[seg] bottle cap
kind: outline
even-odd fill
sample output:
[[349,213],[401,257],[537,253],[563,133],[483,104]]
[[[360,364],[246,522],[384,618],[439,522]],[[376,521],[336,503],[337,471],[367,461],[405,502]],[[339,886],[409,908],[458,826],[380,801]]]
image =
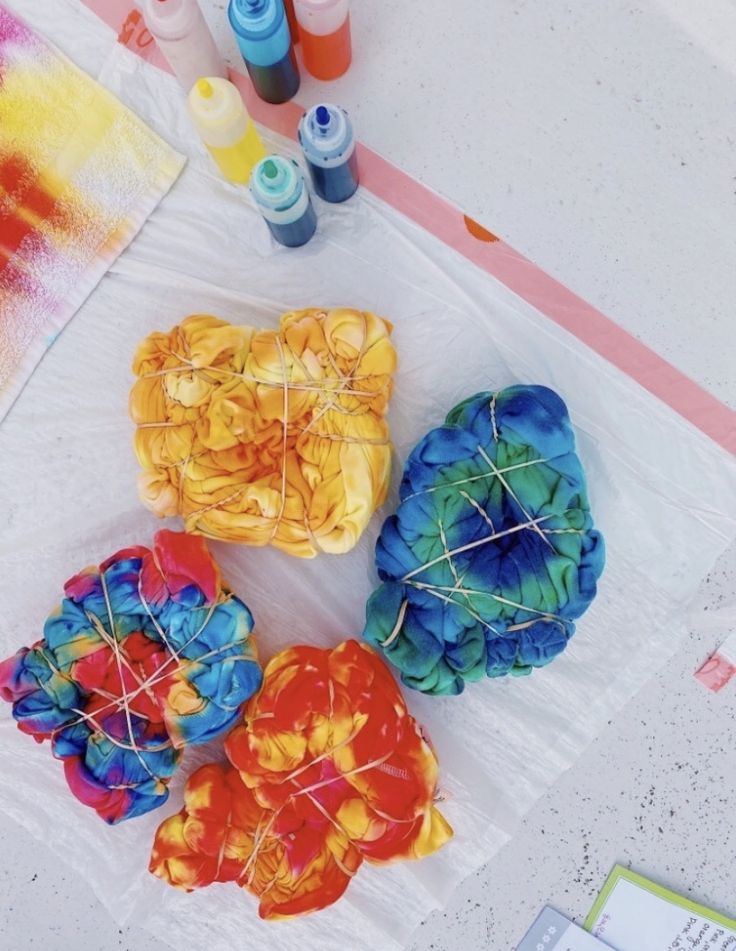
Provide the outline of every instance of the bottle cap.
[[247,113],[237,88],[230,81],[217,77],[202,77],[197,80],[188,95],[188,109],[193,122],[204,136],[208,132],[222,130],[227,126],[247,120]]
[[268,38],[278,31],[286,15],[283,0],[230,0],[228,15],[232,27],[234,31],[247,39],[254,40],[262,40]]
[[323,103],[312,107],[303,117],[299,125],[298,136],[300,144],[307,158],[316,164],[340,158],[353,144],[353,128],[347,113],[341,108],[333,104]]
[[146,25],[153,35],[165,40],[174,40],[179,39],[189,33],[194,26],[199,14],[199,10],[195,0],[136,0],[142,11]]
[[299,6],[310,12],[318,13],[332,8],[341,4],[349,5],[345,0],[295,0],[295,6]]
[[257,203],[264,207],[275,210],[289,209],[301,196],[306,186],[300,170],[296,163],[281,156],[271,155],[261,160],[253,170],[250,185],[251,190]]
[[294,7],[297,20],[299,25],[312,34],[320,36],[328,35],[340,29],[349,15],[349,0],[294,0]]

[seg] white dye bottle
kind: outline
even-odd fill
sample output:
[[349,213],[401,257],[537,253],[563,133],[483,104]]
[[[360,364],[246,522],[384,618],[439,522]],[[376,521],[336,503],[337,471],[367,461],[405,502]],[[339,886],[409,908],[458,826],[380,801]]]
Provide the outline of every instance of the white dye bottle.
[[196,0],[136,0],[142,12],[146,25],[185,91],[189,92],[197,80],[202,77],[212,77],[227,78],[227,68],[217,49],[212,35]]

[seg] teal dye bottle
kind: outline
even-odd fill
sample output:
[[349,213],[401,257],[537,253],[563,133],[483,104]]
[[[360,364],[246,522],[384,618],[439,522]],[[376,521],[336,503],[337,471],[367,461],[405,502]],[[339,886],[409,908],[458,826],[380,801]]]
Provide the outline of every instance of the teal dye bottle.
[[252,172],[250,189],[255,201],[275,240],[286,247],[299,247],[307,243],[315,233],[317,224],[316,214],[310,198],[308,187],[300,168],[294,161],[280,156],[269,156],[258,163]]

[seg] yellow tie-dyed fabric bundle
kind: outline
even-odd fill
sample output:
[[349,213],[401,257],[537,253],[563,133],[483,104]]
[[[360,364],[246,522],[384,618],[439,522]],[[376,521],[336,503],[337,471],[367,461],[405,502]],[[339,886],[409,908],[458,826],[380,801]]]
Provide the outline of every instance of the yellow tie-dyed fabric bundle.
[[160,517],[183,515],[186,530],[214,538],[260,546],[271,544],[298,557],[312,557],[319,552],[344,553],[355,545],[376,508],[384,501],[388,485],[391,450],[386,414],[397,356],[390,340],[391,325],[373,314],[345,308],[329,310],[308,309],[284,314],[278,331],[233,325],[212,316],[192,315],[168,333],[153,333],[139,346],[133,365],[138,379],[131,393],[131,414],[137,426],[135,448],[143,469],[139,483],[142,500]]

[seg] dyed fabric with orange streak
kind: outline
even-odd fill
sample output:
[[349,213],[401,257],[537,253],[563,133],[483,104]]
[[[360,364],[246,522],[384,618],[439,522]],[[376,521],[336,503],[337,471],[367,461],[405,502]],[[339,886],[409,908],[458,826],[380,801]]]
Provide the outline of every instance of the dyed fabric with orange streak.
[[160,517],[183,515],[186,530],[214,538],[260,546],[271,544],[299,557],[312,557],[319,552],[342,553],[354,547],[376,508],[384,501],[389,479],[391,446],[386,418],[397,354],[390,341],[391,324],[372,314],[345,308],[326,310],[311,309],[284,314],[278,331],[236,326],[208,315],[192,315],[168,333],[153,333],[139,346],[133,365],[138,379],[131,393],[130,410],[137,427],[135,448],[143,469],[138,482],[142,499]]
[[188,781],[183,812],[165,821],[157,832],[150,864],[151,872],[175,886],[189,891],[216,882],[234,881],[259,898],[259,914],[266,919],[297,916],[329,906],[343,894],[363,860],[379,865],[402,859],[417,859],[432,854],[450,838],[453,832],[434,805],[439,772],[436,757],[408,712],[397,685],[383,661],[370,648],[348,640],[333,651],[307,647],[294,647],[276,656],[267,667],[261,692],[247,706],[244,721],[225,739],[229,766],[207,765],[195,773]]

